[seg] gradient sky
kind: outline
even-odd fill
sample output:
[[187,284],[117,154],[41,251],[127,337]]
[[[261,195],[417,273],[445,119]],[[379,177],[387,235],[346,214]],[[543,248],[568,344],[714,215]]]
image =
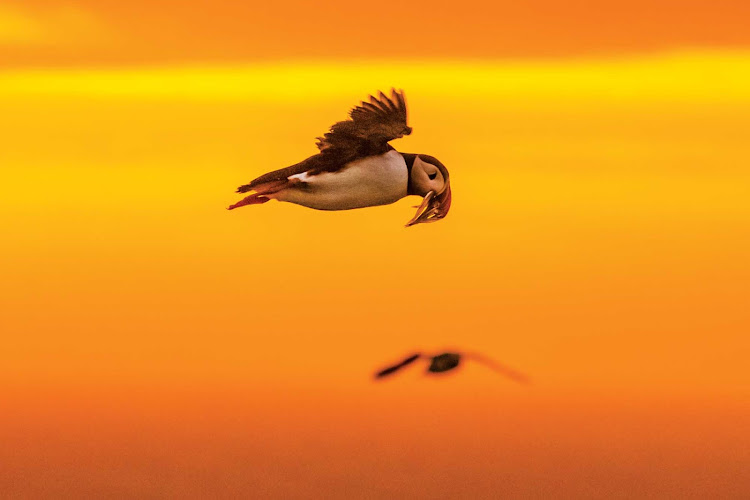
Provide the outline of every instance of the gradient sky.
[[[750,53],[746,2],[541,2],[488,7],[476,3],[378,6],[272,2],[260,10],[245,3],[173,2],[25,2],[0,5],[0,233],[0,336],[0,496],[27,498],[104,497],[139,498],[747,498],[750,494],[750,373],[747,369],[750,283]],[[323,213],[274,202],[227,213],[236,185],[315,153],[314,139],[368,93],[393,86],[405,88],[414,133],[393,146],[439,157],[450,170],[455,200],[450,215],[439,223],[404,229],[415,199],[369,210]],[[417,368],[392,381],[373,383],[370,374],[412,350],[476,349],[530,375],[532,386],[518,386],[479,366],[467,366],[453,376],[428,379]]]
[[746,20],[750,17],[750,6],[743,0],[649,0],[584,1],[537,0],[522,2],[493,2],[470,0],[459,2],[404,2],[380,4],[339,0],[322,3],[283,0],[262,3],[238,1],[220,2],[206,0],[178,1],[146,1],[90,0],[62,2],[31,0],[5,0],[0,7],[0,66],[50,66],[229,62],[288,59],[371,58],[390,59],[415,58],[477,58],[595,56],[692,48],[742,48],[750,43]]

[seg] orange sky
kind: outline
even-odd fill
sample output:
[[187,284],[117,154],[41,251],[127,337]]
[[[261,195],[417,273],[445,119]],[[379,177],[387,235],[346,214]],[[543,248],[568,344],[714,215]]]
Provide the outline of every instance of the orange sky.
[[277,59],[325,58],[464,58],[594,56],[691,48],[743,48],[750,44],[746,21],[750,16],[750,4],[742,0],[649,0],[585,1],[534,0],[529,2],[439,1],[381,4],[338,0],[324,3],[285,0],[269,2],[161,1],[82,0],[65,2],[10,0],[0,5],[0,66],[43,66],[231,62]]
[[[43,498],[747,498],[750,494],[750,385],[747,298],[750,294],[750,146],[750,51],[745,2],[573,3],[549,2],[488,8],[399,5],[397,14],[357,3],[314,7],[271,2],[259,12],[245,3],[5,2],[0,8],[0,233],[5,236],[0,249],[0,497]],[[227,213],[236,185],[315,153],[314,139],[366,94],[392,85],[406,89],[412,135],[393,143],[399,150],[430,153],[448,165],[455,197],[450,215],[439,223],[404,229],[415,200],[364,210],[328,214],[274,202]],[[517,386],[476,365],[440,379],[425,378],[417,368],[383,384],[371,382],[371,372],[413,350],[453,348],[478,350],[530,375],[532,386]]]

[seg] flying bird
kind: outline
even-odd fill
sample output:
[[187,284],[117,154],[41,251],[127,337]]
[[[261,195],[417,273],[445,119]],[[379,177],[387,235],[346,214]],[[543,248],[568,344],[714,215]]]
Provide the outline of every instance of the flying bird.
[[390,98],[380,91],[378,98],[371,96],[350,111],[348,120],[335,123],[325,135],[317,138],[318,153],[294,165],[267,173],[238,188],[237,193],[252,193],[227,208],[230,210],[247,205],[262,204],[274,199],[320,210],[345,210],[390,204],[410,195],[417,195],[423,198],[414,217],[407,223],[407,227],[420,223],[434,222],[446,217],[451,204],[451,194],[448,169],[438,160],[427,154],[399,153],[388,142],[412,133],[412,128],[407,125],[407,108],[403,91],[392,89]]
[[427,355],[419,353],[413,354],[396,364],[383,369],[374,374],[376,378],[381,378],[392,374],[411,364],[420,359],[430,360],[427,369],[427,373],[443,373],[454,369],[458,367],[462,360],[472,360],[483,364],[489,367],[496,372],[517,382],[522,383],[528,383],[529,379],[524,375],[493,360],[487,357],[477,353],[464,353],[446,352],[435,355]]

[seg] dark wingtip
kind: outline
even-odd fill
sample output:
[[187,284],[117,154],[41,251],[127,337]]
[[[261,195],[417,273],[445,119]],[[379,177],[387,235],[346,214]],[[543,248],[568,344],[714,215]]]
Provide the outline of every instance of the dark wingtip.
[[395,367],[390,367],[376,373],[374,376],[377,379],[387,376],[393,373],[398,370],[401,366],[393,366]]
[[417,360],[421,355],[417,353],[410,356],[399,363],[395,365],[386,368],[382,370],[375,373],[374,377],[377,379],[390,375],[405,366]]

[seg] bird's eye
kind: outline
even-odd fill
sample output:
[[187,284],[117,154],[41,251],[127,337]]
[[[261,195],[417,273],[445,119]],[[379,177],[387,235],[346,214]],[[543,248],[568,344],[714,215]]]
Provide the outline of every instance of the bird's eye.
[[431,174],[428,174],[429,179],[431,180],[435,180],[437,176],[437,172],[435,172]]

